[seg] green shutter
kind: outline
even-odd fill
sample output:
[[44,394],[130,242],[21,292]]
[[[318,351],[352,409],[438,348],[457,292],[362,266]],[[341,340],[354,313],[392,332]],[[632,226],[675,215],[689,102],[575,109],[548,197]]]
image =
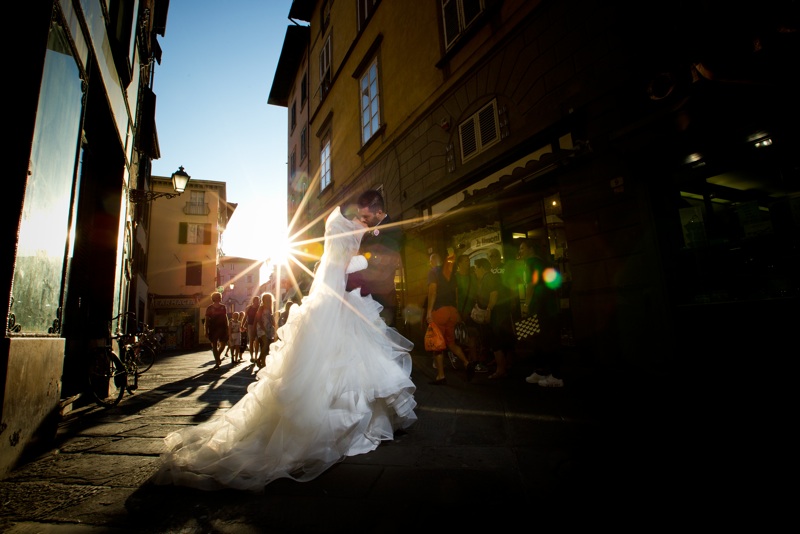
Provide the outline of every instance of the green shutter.
[[207,223],[203,225],[203,244],[211,244],[211,223]]
[[186,244],[187,242],[187,230],[188,224],[186,223],[179,223],[179,244]]

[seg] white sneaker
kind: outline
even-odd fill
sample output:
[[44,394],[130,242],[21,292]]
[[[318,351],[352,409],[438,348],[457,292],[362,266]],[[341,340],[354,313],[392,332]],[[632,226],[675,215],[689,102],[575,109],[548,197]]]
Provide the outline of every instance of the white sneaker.
[[559,388],[564,386],[564,383],[562,379],[556,378],[549,374],[547,377],[541,379],[536,383],[542,387],[548,387]]
[[524,380],[529,383],[535,384],[546,378],[544,375],[541,375],[535,372],[528,377]]
[[457,368],[457,364],[458,360],[456,356],[456,355],[449,351],[447,353],[452,367],[455,369]]

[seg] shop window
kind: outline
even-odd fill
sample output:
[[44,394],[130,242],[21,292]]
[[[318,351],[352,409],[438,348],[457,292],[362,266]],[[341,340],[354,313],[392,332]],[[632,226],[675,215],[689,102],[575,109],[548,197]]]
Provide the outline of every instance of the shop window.
[[60,325],[61,296],[66,289],[63,285],[66,247],[73,245],[69,240],[71,196],[81,135],[81,123],[83,95],[81,74],[62,26],[54,20],[49,33],[31,150],[29,167],[20,223],[11,297],[8,330],[13,333],[59,334]]
[[[671,237],[677,262],[676,275],[677,297],[680,304],[703,304],[797,297],[799,289],[800,255],[797,251],[800,231],[800,192],[795,182],[784,178],[791,172],[786,168],[780,168],[766,159],[760,159],[757,163],[739,165],[713,174],[696,174],[687,179],[685,174],[678,176],[679,184],[674,211],[675,231]],[[697,172],[705,167],[694,162]],[[746,149],[740,149],[739,156],[746,155]]]

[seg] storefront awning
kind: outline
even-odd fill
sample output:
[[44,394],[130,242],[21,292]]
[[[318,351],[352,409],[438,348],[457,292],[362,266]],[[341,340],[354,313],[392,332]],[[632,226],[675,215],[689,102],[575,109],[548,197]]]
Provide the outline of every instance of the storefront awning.
[[[580,143],[572,144],[572,136],[568,134],[560,139],[554,150],[552,145],[547,145],[531,153],[518,161],[516,165],[504,168],[505,172],[483,187],[462,191],[463,199],[439,215],[434,214],[415,228],[422,230],[443,224],[452,220],[456,217],[468,217],[485,212],[487,207],[494,205],[501,200],[514,195],[519,187],[563,167],[575,158],[588,152],[588,146]],[[478,182],[479,185],[486,182]]]

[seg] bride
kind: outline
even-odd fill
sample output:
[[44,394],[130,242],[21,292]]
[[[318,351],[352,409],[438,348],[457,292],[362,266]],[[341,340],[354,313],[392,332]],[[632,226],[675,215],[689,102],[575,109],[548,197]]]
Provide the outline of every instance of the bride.
[[361,297],[359,289],[345,292],[347,273],[366,267],[366,258],[356,255],[366,227],[359,221],[345,218],[337,206],[326,220],[324,251],[309,292],[300,306],[294,306],[286,324],[280,328],[264,367],[243,398],[223,415],[205,423],[173,432],[165,438],[167,452],[162,454],[160,470],[153,476],[156,483],[181,485],[206,490],[232,488],[259,491],[267,484],[282,477],[307,482],[346,457],[375,450],[382,440],[392,440],[395,430],[408,427],[416,421],[414,393],[416,388],[410,378],[412,343],[382,321],[379,315],[381,307],[371,296]]

